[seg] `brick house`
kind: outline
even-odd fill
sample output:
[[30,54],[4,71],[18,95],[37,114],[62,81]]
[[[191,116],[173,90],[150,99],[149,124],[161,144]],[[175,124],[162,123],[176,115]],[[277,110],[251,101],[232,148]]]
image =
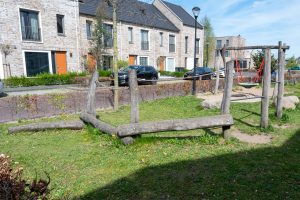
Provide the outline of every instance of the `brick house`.
[[[95,18],[96,10],[101,0],[54,0],[50,1],[46,0],[1,0],[0,5],[0,44],[9,45],[12,49],[11,53],[6,56],[3,50],[0,53],[0,78],[5,78],[11,76],[35,76],[36,74],[45,72],[62,74],[72,71],[84,71],[83,63],[85,59],[90,60],[89,64],[95,64],[92,58],[89,54],[90,39],[93,29],[93,25]],[[130,64],[146,64],[155,66],[159,70],[175,71],[175,67],[192,67],[194,40],[194,19],[180,6],[159,0],[155,0],[153,4],[144,3],[136,0],[125,0],[120,7],[118,15],[118,37],[119,59],[128,60]],[[197,56],[198,64],[202,65],[203,55],[203,27],[198,23],[197,48]],[[103,65],[107,68],[111,67],[112,59],[112,36],[107,41],[107,50],[103,58]],[[112,32],[111,8],[109,8],[107,14],[106,26],[107,30]]]

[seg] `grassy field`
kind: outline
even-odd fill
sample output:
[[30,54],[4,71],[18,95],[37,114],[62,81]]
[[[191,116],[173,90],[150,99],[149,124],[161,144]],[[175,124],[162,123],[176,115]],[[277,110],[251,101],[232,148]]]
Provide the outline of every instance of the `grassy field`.
[[[4,153],[12,157],[16,165],[24,167],[26,178],[31,179],[35,177],[35,171],[43,177],[43,170],[48,172],[52,178],[51,187],[51,199],[61,199],[66,196],[72,199],[300,199],[300,105],[295,111],[285,110],[283,120],[277,121],[274,116],[274,108],[270,106],[270,116],[271,126],[263,130],[258,127],[260,104],[256,103],[250,104],[234,103],[231,110],[235,120],[234,129],[239,129],[242,133],[255,134],[270,134],[273,138],[272,143],[265,145],[252,145],[239,142],[235,140],[224,141],[219,134],[221,129],[210,129],[179,132],[169,132],[143,136],[137,139],[135,144],[130,146],[123,146],[118,139],[109,137],[100,133],[90,126],[81,131],[72,131],[66,130],[37,133],[23,133],[13,136],[7,135],[7,127],[16,124],[0,124],[0,154]],[[140,107],[140,115],[141,121],[184,118],[213,115],[218,114],[218,110],[203,110],[199,105],[200,100],[191,96],[166,99],[143,103]],[[129,119],[130,108],[126,105],[117,112],[107,111],[99,112],[100,118],[105,121],[117,125],[128,123]],[[286,86],[289,93],[300,97],[300,83],[296,86]],[[60,120],[77,118],[77,116],[62,116],[50,120]],[[30,122],[18,122],[21,124]]]

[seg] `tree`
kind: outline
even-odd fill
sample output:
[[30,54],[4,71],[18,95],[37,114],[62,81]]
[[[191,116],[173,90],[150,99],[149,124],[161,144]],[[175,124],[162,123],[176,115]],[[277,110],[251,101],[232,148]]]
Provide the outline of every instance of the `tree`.
[[212,66],[214,62],[215,46],[214,31],[209,18],[206,15],[202,20],[201,22],[204,27],[204,53],[203,55],[205,63],[208,66]]
[[[263,59],[265,55],[264,56],[264,51],[258,51],[250,57],[252,58],[252,59],[254,63],[255,68],[257,71],[260,67]],[[274,54],[272,54],[271,59],[271,70],[272,72],[276,70],[278,65],[277,64],[277,60],[274,56]]]
[[294,55],[293,57],[292,55],[292,57],[288,59],[286,66],[286,68],[291,68],[297,66],[298,66],[297,60]]
[[104,28],[103,23],[103,19],[105,19],[106,15],[107,5],[105,2],[101,2],[97,9],[96,16],[96,21],[92,39],[90,43],[91,46],[90,51],[93,56],[96,60],[98,69],[102,70],[103,66],[102,65],[102,58],[104,51],[105,53],[104,39],[106,34],[107,34]]

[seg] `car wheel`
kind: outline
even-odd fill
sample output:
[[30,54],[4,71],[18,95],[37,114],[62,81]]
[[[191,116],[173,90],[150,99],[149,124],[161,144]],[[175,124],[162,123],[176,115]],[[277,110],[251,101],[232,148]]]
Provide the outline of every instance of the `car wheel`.
[[151,83],[152,85],[156,85],[157,83],[157,78],[156,77],[152,77],[151,79]]

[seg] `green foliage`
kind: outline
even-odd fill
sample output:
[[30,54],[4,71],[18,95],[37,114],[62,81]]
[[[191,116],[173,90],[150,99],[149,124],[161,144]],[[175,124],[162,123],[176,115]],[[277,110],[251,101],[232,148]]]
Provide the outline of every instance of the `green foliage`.
[[298,66],[297,59],[296,60],[295,56],[292,56],[292,57],[288,59],[288,61],[286,65],[286,68],[291,68],[297,66]]
[[[253,60],[256,71],[257,70],[259,69],[263,59],[265,55],[264,56],[264,51],[259,51],[257,52],[251,56]],[[272,54],[271,59],[271,71],[275,71],[277,68],[277,60],[274,56],[274,54]]]
[[86,76],[86,72],[79,73],[71,72],[64,75],[46,73],[40,74],[34,77],[23,77],[25,76],[17,77],[8,77],[10,78],[4,80],[5,84],[6,85],[10,87],[27,87],[31,86],[50,85],[55,85],[74,84],[75,82],[75,78],[79,76]]
[[[212,66],[214,56],[215,52],[215,37],[213,27],[210,20],[206,15],[202,20],[201,23],[203,24],[204,28],[204,50],[203,54],[204,64],[208,61],[208,66]],[[207,55],[207,49],[208,51],[208,58]]]
[[129,64],[129,62],[125,60],[118,60],[117,64],[118,68],[119,69],[127,67]]
[[101,77],[110,77],[112,75],[112,71],[106,70],[98,70],[100,78]]

